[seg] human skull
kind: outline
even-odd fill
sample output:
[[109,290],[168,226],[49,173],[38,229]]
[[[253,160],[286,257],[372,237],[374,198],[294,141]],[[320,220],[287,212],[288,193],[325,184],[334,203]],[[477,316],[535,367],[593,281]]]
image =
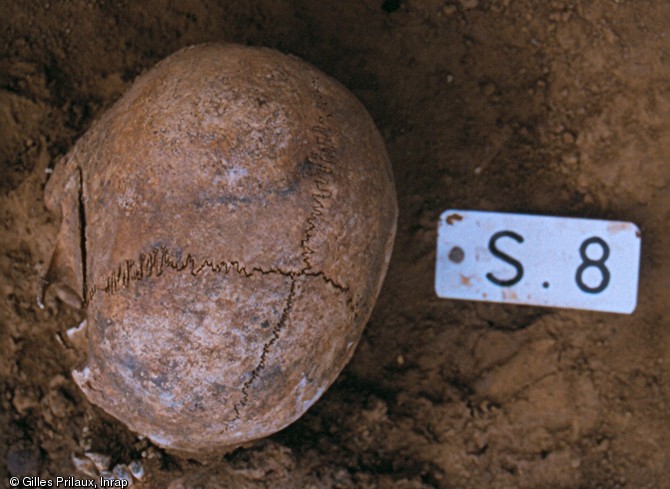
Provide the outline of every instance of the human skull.
[[343,86],[298,58],[267,49],[225,44],[206,44],[180,50],[137,79],[125,95],[99,119],[57,166],[46,188],[46,204],[63,217],[46,284],[59,284],[85,306],[88,327],[88,362],[73,376],[89,400],[162,447],[196,453],[221,450],[275,433],[302,415],[327,389],[351,357],[378,294],[389,262],[396,226],[397,206],[390,164],[382,139],[364,108]]

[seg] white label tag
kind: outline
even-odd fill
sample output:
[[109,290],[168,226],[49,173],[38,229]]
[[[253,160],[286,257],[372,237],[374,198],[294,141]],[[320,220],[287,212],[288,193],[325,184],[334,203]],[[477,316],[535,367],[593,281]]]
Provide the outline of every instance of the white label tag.
[[636,308],[641,240],[639,228],[634,223],[614,221],[456,210],[448,210],[441,215],[438,230],[437,257],[435,287],[438,297],[446,298],[595,310],[630,314]]

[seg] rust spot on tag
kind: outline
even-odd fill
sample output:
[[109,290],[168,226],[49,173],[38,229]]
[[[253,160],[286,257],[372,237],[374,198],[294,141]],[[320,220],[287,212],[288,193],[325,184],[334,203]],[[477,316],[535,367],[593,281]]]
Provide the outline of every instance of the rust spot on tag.
[[453,222],[462,221],[464,217],[457,213],[449,215],[446,217],[446,221],[448,225],[452,225],[455,223]]

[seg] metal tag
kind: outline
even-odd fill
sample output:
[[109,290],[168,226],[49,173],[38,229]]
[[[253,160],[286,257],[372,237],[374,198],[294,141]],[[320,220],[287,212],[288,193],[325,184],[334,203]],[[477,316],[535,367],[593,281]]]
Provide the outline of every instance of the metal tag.
[[441,215],[438,230],[437,258],[435,284],[438,297],[446,298],[594,310],[630,314],[636,308],[641,240],[640,231],[635,224],[627,222],[459,210],[447,210]]

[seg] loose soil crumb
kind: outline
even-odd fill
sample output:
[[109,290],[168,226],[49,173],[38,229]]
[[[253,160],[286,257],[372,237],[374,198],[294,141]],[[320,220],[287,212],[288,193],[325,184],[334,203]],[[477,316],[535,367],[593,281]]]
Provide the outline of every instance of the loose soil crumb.
[[[13,476],[78,476],[141,460],[145,473],[138,487],[488,488],[670,488],[670,281],[670,61],[670,4],[664,0],[549,0],[379,0],[324,2],[268,0],[219,2],[212,0],[118,2],[76,0],[57,2],[0,0],[0,355],[0,488]],[[271,438],[208,462],[185,459],[158,449],[88,403],[71,379],[71,370],[83,360],[69,333],[84,317],[50,296],[43,311],[35,302],[59,222],[45,209],[42,195],[49,169],[142,72],[181,47],[207,41],[226,41],[270,47],[298,55],[342,82],[360,98],[384,135],[394,167],[400,207],[398,237],[386,283],[353,361],[323,398],[296,423]],[[439,300],[433,290],[437,218],[447,208],[507,211],[634,221],[641,228],[643,245],[638,308],[632,316]]]

